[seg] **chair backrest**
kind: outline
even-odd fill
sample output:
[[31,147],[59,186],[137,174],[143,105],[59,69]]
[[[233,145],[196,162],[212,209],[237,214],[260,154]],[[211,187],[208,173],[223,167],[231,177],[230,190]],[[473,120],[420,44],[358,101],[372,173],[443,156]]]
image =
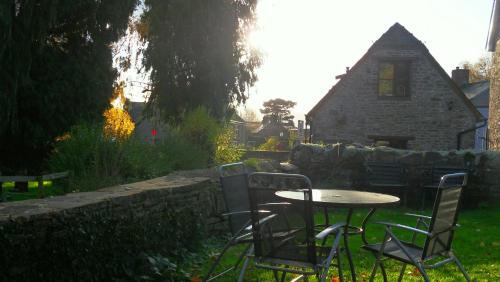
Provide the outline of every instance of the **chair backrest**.
[[[463,188],[467,183],[467,173],[455,173],[444,175],[441,179],[438,189],[436,199],[434,204],[432,216],[428,232],[430,232],[432,236],[428,236],[425,242],[422,257],[424,259],[437,255],[450,250],[453,238],[454,230],[458,217],[460,199]],[[448,184],[453,182],[453,185]]]
[[369,171],[368,178],[368,182],[371,184],[398,184],[403,185],[407,183],[406,176],[406,170],[402,164],[394,162],[376,162],[370,161],[365,164]]
[[[255,257],[259,260],[271,259],[282,261],[316,264],[316,252],[314,236],[314,225],[312,205],[312,187],[311,182],[305,175],[277,173],[254,173],[249,175],[249,191],[251,211],[252,228]],[[302,194],[304,201],[289,201],[275,197],[275,191],[288,191]],[[262,213],[263,209],[272,213]],[[274,217],[268,221],[262,219]],[[271,200],[272,204],[268,205]]]
[[[428,178],[424,179],[424,185],[434,185],[436,186],[440,184],[442,176],[449,174],[460,173],[467,173],[468,169],[464,167],[451,167],[437,166],[433,165],[430,171],[430,175]],[[455,178],[448,181],[447,181],[446,185],[451,185],[460,184],[461,179]]]
[[[238,163],[234,163],[223,165],[219,167],[220,181],[227,213],[243,211],[249,211],[250,209],[248,194],[248,174],[245,165],[240,162]],[[247,225],[250,220],[250,213],[243,213],[241,214],[233,215],[229,216],[230,231],[235,235],[240,229]]]

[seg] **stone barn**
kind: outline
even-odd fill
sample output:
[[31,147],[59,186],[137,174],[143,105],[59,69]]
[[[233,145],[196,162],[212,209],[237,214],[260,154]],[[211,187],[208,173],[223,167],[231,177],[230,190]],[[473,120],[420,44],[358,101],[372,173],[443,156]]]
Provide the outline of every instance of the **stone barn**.
[[443,69],[430,53],[426,46],[401,25],[397,22],[373,44],[362,58],[350,69],[344,75],[338,76],[339,80],[331,89],[310,111],[306,116],[306,122],[310,130],[310,141],[315,142],[336,143],[334,142],[357,143],[368,145],[379,144],[397,148],[421,150],[448,150],[474,147],[475,126],[483,120],[482,116],[462,91]]

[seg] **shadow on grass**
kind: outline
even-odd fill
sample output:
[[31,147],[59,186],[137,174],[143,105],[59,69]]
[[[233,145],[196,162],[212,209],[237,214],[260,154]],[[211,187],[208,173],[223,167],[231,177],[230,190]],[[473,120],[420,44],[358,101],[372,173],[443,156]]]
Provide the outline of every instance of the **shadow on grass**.
[[[500,207],[498,205],[492,207],[461,211],[458,223],[462,226],[456,231],[453,248],[457,256],[461,261],[469,274],[474,281],[500,281],[500,225]],[[373,254],[361,249],[362,242],[360,236],[350,236],[349,244],[355,264],[357,276],[360,281],[368,280],[374,260]],[[369,222],[384,221],[390,221],[412,226],[416,223],[415,218],[403,215],[407,212],[431,215],[431,209],[422,212],[408,209],[398,208],[394,209],[379,209]],[[427,271],[432,281],[465,281],[464,277],[454,264],[449,264],[436,269]],[[207,272],[217,252],[224,242],[221,237],[212,239],[207,247],[209,251],[205,255],[205,262],[197,267],[196,276],[201,277]],[[251,264],[245,275],[245,281],[274,281],[272,272],[256,268]],[[383,232],[383,227],[375,224],[368,224],[366,232],[368,242],[377,242],[382,240]],[[395,261],[387,260],[385,264],[389,281],[396,281],[402,265]],[[243,248],[233,248],[223,259],[221,268],[230,266],[234,262]],[[414,267],[408,266],[403,281],[422,281],[422,277]],[[336,222],[345,220],[345,210],[330,210],[330,222]],[[368,210],[358,209],[353,215],[352,224],[359,226]],[[237,281],[239,269],[225,275],[216,281]],[[345,281],[351,281],[347,260],[343,256],[342,262]],[[396,235],[400,236],[404,239],[409,240],[412,234],[396,231]],[[327,281],[338,275],[337,268],[331,268]],[[319,211],[316,215],[316,221],[323,221],[323,215]],[[383,281],[379,271],[375,281]],[[417,243],[422,244],[425,237],[419,237]],[[317,281],[314,276],[308,281]],[[294,276],[289,275],[287,281]]]

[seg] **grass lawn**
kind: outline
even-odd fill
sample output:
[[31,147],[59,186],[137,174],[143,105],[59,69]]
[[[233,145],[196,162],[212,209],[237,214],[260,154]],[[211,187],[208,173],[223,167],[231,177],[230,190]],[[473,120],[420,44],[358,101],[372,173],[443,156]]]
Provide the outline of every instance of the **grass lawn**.
[[[500,207],[498,206],[462,211],[459,216],[460,227],[455,234],[453,245],[456,254],[473,280],[474,281],[500,281]],[[368,281],[374,261],[372,254],[360,248],[362,242],[360,236],[351,236],[349,243],[359,281]],[[399,208],[390,210],[378,210],[369,222],[382,220],[396,222],[411,226],[416,224],[415,218],[403,215],[407,212],[431,215],[430,209],[423,212]],[[427,270],[432,281],[465,281],[462,274],[455,265],[451,263],[434,270]],[[250,266],[245,276],[245,281],[273,281],[272,272]],[[209,251],[204,254],[207,258],[195,273],[201,277],[208,271],[214,256],[223,241],[218,240],[218,244],[210,244]],[[367,224],[367,239],[371,242],[381,241],[383,234],[383,227],[373,224]],[[391,259],[385,262],[389,281],[397,281],[401,265]],[[423,281],[422,276],[411,266],[407,266],[404,281]],[[360,225],[367,210],[355,210],[352,221],[353,225]],[[226,255],[223,261],[223,265],[228,266],[235,261],[239,251],[235,249]],[[345,219],[345,210],[331,211],[331,222],[341,221]],[[236,281],[240,269],[237,269],[216,281]],[[342,260],[344,277],[347,281],[351,281],[347,259]],[[327,281],[330,281],[331,277],[336,277],[338,273],[336,268],[331,268]],[[408,233],[395,232],[403,238],[409,240]],[[376,281],[382,281],[382,276],[378,270]],[[321,220],[322,216],[318,214],[316,219]],[[316,281],[314,276],[308,281]],[[423,236],[418,240],[423,243]],[[289,274],[287,281],[293,277]]]
[[[14,182],[6,182],[2,184],[2,189],[5,196],[6,201],[16,201],[39,198],[38,182],[34,181],[30,181],[28,184],[28,192],[18,192],[14,191]],[[44,191],[43,192],[46,197],[52,196],[61,195],[65,194],[63,187],[54,183],[53,181],[44,181],[43,186]]]

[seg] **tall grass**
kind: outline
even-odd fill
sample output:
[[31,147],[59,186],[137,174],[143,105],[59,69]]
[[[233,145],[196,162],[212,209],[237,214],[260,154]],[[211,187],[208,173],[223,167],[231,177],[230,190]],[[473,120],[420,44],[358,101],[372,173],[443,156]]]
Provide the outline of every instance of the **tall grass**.
[[71,191],[89,191],[112,185],[165,175],[174,170],[199,168],[206,167],[209,157],[209,153],[193,145],[178,134],[172,134],[168,139],[152,144],[143,143],[134,137],[124,140],[118,140],[104,136],[101,125],[79,125],[72,128],[68,138],[58,143],[48,163],[51,170],[56,171],[70,170],[71,174],[69,183]]
[[168,138],[152,144],[142,142],[133,136],[129,138],[113,138],[108,134],[103,134],[103,126],[99,124],[90,125],[84,124],[73,127],[65,140],[59,142],[48,162],[51,171],[64,171],[69,170],[71,174],[69,184],[71,191],[89,191],[104,187],[126,182],[131,182],[155,177],[167,174],[172,171],[203,168],[213,163],[217,163],[237,161],[241,156],[238,146],[233,144],[234,133],[229,126],[220,126],[205,108],[199,107],[186,114],[184,121],[175,128],[171,127]]

